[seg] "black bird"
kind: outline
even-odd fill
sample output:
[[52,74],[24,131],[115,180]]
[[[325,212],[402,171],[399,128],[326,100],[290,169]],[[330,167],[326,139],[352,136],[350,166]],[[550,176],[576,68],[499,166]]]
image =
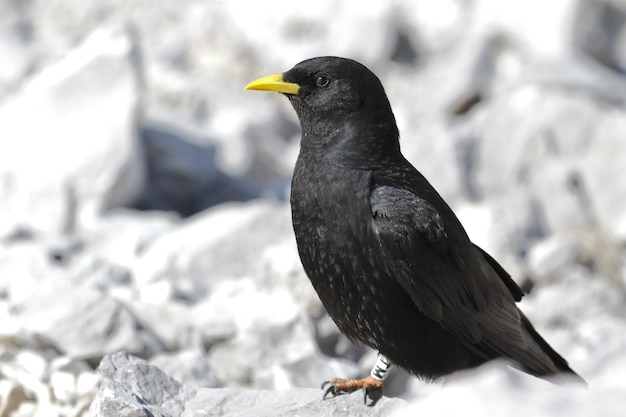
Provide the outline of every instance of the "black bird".
[[268,90],[283,93],[288,97],[300,120],[302,131],[301,146],[292,181],[291,198],[292,221],[302,265],[324,306],[342,333],[353,341],[359,340],[382,354],[369,377],[360,380],[330,379],[324,397],[362,389],[375,400],[381,396],[383,381],[392,363],[419,377],[433,379],[501,357],[514,361],[522,370],[541,378],[563,373],[582,380],[539,334],[515,304],[524,294],[507,272],[487,253],[471,242],[455,214],[433,187],[401,154],[398,131],[392,110],[380,80],[362,64],[349,59],[334,57],[319,57],[303,61],[287,72],[260,78],[247,85],[245,89]]

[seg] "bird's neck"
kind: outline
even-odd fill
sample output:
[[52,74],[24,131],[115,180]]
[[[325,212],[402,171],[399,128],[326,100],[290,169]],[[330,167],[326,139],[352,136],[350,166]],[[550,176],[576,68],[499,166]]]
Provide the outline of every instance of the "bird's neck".
[[369,120],[365,122],[361,119],[352,119],[348,117],[338,122],[315,123],[315,129],[303,123],[302,130],[302,140],[301,147],[303,152],[316,156],[316,159],[348,168],[361,169],[372,169],[382,166],[390,159],[394,159],[400,154],[399,135],[396,125],[387,121]]

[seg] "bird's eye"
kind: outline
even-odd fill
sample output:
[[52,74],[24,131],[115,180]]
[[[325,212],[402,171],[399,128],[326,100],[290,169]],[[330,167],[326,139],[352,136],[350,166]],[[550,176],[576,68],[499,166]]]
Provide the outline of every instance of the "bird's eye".
[[330,79],[327,77],[322,75],[318,75],[320,76],[317,76],[315,82],[317,87],[324,88],[328,87],[330,83]]

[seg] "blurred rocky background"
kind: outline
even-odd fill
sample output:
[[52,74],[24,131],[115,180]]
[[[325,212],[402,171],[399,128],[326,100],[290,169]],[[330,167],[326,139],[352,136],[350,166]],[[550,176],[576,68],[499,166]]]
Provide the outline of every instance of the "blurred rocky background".
[[[0,0],[0,417],[54,416],[329,415],[445,415],[622,416],[626,401],[626,0],[436,0],[349,1],[137,0]],[[460,375],[445,384],[428,385],[395,370],[385,389],[390,397],[374,408],[364,408],[359,394],[321,403],[320,382],[331,376],[363,376],[373,364],[375,353],[347,342],[325,314],[300,265],[290,224],[287,187],[299,145],[299,125],[287,101],[278,95],[243,91],[244,84],[258,76],[285,71],[301,60],[322,54],[356,58],[378,74],[386,88],[400,126],[404,154],[426,175],[457,212],[473,240],[494,255],[528,293],[521,306],[540,331],[589,383],[591,388],[558,387],[494,364]]]

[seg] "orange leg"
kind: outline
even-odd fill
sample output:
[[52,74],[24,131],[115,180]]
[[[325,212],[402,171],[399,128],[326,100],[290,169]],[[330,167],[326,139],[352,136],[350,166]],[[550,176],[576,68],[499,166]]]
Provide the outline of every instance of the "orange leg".
[[367,402],[368,397],[372,399],[372,407],[382,397],[383,391],[383,383],[389,372],[392,366],[390,362],[383,356],[379,355],[378,359],[369,376],[362,379],[355,379],[333,378],[326,381],[322,384],[322,389],[329,385],[324,394],[323,399],[330,395],[334,397],[338,395],[354,392],[361,389],[364,391],[364,402]]
[[323,399],[326,399],[328,395],[337,396],[342,394],[351,393],[361,389],[364,391],[364,402],[366,402],[368,397],[372,399],[372,406],[382,397],[383,389],[383,381],[375,378],[370,375],[365,378],[358,379],[331,378],[323,383],[322,389],[329,385],[324,394]]

